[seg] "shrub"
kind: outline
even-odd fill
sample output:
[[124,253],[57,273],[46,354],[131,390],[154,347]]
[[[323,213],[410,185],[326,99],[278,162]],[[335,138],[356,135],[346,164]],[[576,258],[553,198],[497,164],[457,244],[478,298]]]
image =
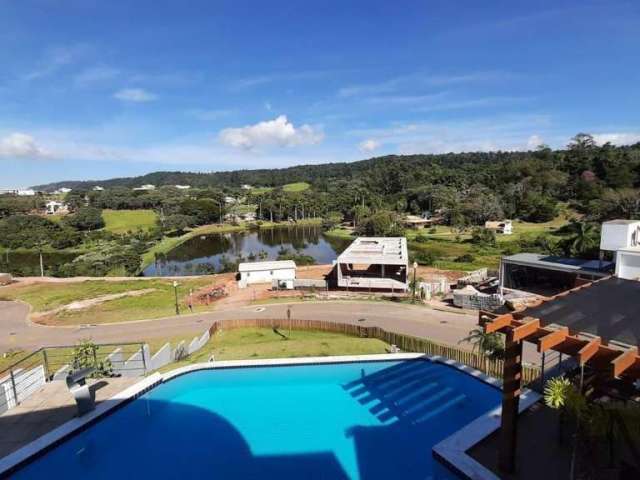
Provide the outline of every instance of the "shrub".
[[469,254],[464,254],[460,256],[459,256],[454,259],[454,262],[459,263],[472,263],[475,261],[475,257],[473,255]]

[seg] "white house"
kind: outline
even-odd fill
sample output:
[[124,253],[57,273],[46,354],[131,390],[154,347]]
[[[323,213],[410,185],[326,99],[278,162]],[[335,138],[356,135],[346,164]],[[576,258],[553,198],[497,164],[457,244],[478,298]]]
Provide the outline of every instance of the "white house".
[[228,204],[232,204],[236,203],[236,199],[233,197],[229,196],[225,196],[224,199],[225,203]]
[[17,191],[17,195],[20,196],[35,196],[36,192],[32,189],[18,189]]
[[99,186],[94,186],[93,189],[93,191],[103,191],[104,189],[103,187]]
[[600,250],[611,251],[615,253],[615,275],[624,279],[640,280],[640,220],[613,220],[602,223]]
[[45,205],[46,213],[50,215],[64,213],[68,213],[68,206],[65,202],[52,201],[48,201]]
[[134,191],[148,191],[155,190],[155,185],[149,184],[144,184],[146,185],[141,185],[143,186],[133,188]]
[[502,221],[485,221],[485,228],[489,230],[495,231],[497,233],[501,233],[507,235],[511,235],[513,232],[512,220],[504,220]]
[[238,282],[239,288],[246,288],[249,284],[270,283],[277,281],[279,288],[293,289],[293,284],[296,277],[296,265],[294,261],[290,260],[278,261],[248,262],[239,264],[239,270],[240,278]]
[[251,190],[253,187],[252,186],[247,184],[243,184],[241,187],[242,189],[247,190]]
[[186,190],[191,188],[190,185],[175,185],[173,186],[177,189],[183,190]]

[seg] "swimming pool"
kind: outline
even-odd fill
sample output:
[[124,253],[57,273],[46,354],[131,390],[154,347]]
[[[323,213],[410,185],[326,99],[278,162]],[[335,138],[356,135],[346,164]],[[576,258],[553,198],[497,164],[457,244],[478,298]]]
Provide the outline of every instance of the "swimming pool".
[[56,447],[15,473],[12,478],[51,478],[51,474],[60,473],[66,478],[163,478],[358,479],[362,480],[393,479],[451,479],[457,477],[432,457],[431,447],[499,403],[499,391],[454,368],[423,359],[411,360],[201,370],[180,376],[158,386]]

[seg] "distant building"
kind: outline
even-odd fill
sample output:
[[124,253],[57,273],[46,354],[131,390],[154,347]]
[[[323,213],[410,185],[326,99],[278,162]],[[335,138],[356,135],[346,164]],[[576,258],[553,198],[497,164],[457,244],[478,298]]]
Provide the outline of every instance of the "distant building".
[[100,186],[94,186],[92,190],[95,191],[104,191],[104,188]]
[[45,205],[46,212],[48,215],[59,214],[64,214],[68,213],[68,206],[65,202],[52,201],[48,201]]
[[253,187],[251,185],[245,184],[241,186],[242,189],[247,190],[251,190]]
[[19,196],[35,196],[36,194],[36,192],[32,189],[18,189],[15,193]]
[[18,193],[18,189],[4,188],[2,189],[0,189],[0,195],[17,195]]
[[359,237],[337,258],[335,266],[335,274],[338,287],[349,289],[376,289],[402,291],[408,290],[408,259],[407,242],[405,237]]
[[240,263],[238,268],[240,277],[238,282],[239,288],[245,288],[251,284],[272,283],[277,282],[278,288],[293,289],[296,276],[296,265],[294,261],[289,260],[283,261],[273,261]]
[[149,184],[144,184],[146,185],[141,185],[143,186],[133,188],[134,191],[148,191],[155,190],[155,185]]
[[191,186],[187,185],[175,185],[173,186],[177,189],[184,190],[186,190],[191,188]]
[[403,222],[406,227],[415,229],[424,228],[432,224],[431,220],[421,217],[414,215],[408,215],[404,218]]
[[236,203],[236,199],[233,197],[229,196],[225,196],[224,199],[225,203],[228,204],[232,204]]
[[505,220],[501,221],[485,221],[485,227],[487,230],[491,230],[501,234],[510,235],[513,233],[513,226],[511,220]]

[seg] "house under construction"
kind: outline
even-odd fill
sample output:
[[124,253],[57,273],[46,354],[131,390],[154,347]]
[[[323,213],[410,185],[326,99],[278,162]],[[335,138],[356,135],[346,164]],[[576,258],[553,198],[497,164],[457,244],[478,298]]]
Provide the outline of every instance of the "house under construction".
[[408,291],[408,255],[406,237],[359,237],[337,258],[335,268],[335,277],[338,288],[400,291]]

